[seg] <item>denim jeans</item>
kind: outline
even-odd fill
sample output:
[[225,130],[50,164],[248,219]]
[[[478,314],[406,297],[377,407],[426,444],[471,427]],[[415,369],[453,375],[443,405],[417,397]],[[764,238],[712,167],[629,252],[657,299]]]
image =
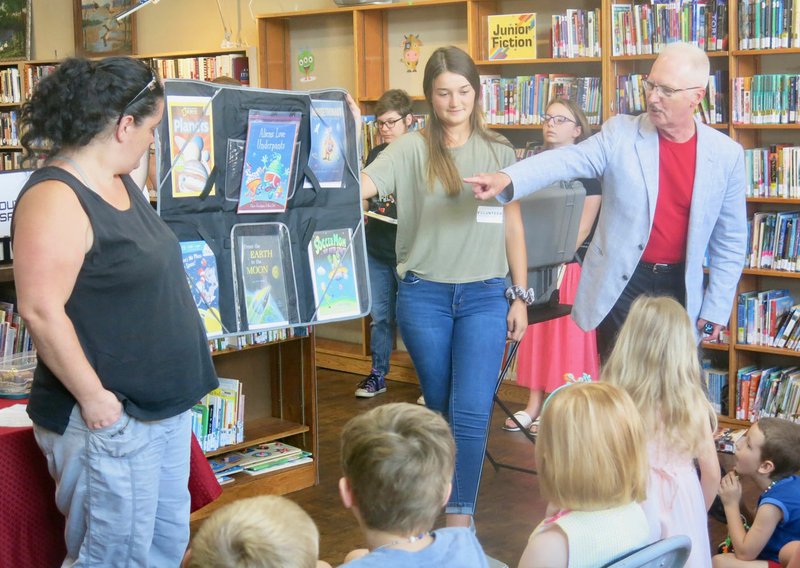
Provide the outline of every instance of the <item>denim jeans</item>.
[[76,404],[65,433],[61,435],[34,425],[35,437],[47,460],[49,470],[56,483],[56,505],[66,518],[65,538],[68,554],[62,566],[111,568],[118,567],[154,568],[179,565],[189,540],[190,496],[188,486],[191,434],[191,413],[187,411],[174,417],[154,422],[142,422],[124,413],[114,425],[95,430],[88,430]]
[[501,278],[458,284],[439,283],[423,280],[409,271],[401,281],[398,298],[398,322],[402,336],[418,374],[427,406],[447,417],[456,442],[456,460],[452,492],[445,512],[455,514],[474,514],[482,469],[493,397],[505,347],[508,305],[504,296],[505,280]]
[[385,376],[389,372],[391,351],[393,350],[397,303],[398,279],[395,265],[376,258],[368,253],[369,274],[372,297],[372,306],[370,314],[372,320],[370,346],[372,361],[372,369]]

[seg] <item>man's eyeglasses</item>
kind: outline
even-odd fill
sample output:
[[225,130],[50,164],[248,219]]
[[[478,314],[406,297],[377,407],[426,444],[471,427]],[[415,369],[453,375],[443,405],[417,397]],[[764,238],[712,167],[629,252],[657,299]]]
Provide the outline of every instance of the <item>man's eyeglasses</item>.
[[663,85],[658,84],[648,80],[644,80],[643,83],[645,91],[648,94],[654,90],[658,92],[659,96],[666,98],[670,98],[677,93],[692,90],[705,88],[700,86],[684,88],[673,88]]
[[125,114],[125,111],[141,99],[146,93],[154,91],[157,87],[158,83],[158,79],[152,69],[150,69],[151,75],[151,79],[123,108],[119,115],[117,122],[118,126]]
[[383,121],[381,120],[376,120],[376,124],[379,130],[386,127],[390,129],[394,128],[395,124],[403,120],[408,114],[405,114],[395,119],[391,119]]
[[540,116],[543,124],[551,123],[557,126],[560,126],[566,123],[570,123],[577,124],[575,120],[571,119],[568,117],[561,115],[552,115],[547,114]]

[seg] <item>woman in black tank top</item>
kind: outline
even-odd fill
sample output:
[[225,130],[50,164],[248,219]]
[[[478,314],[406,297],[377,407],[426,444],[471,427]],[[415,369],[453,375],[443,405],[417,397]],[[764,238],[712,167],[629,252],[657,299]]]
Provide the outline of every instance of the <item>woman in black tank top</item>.
[[147,152],[164,110],[163,89],[155,73],[142,62],[116,56],[99,61],[68,59],[51,75],[42,80],[21,113],[22,143],[29,159],[46,155],[45,165],[32,174],[17,202],[12,228],[19,309],[35,341],[40,356],[28,407],[37,441],[46,457],[57,486],[56,502],[67,518],[67,560],[77,565],[128,566],[178,566],[189,538],[188,464],[191,433],[188,409],[217,384],[204,332],[185,280],[178,240],[152,209],[129,175]]

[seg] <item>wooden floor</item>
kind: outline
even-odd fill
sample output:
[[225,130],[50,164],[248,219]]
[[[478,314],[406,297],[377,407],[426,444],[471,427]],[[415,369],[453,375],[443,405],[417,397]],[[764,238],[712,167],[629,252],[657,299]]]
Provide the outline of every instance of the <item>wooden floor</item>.
[[[337,485],[341,472],[339,464],[339,439],[341,428],[348,419],[375,406],[389,402],[414,402],[419,395],[418,387],[408,383],[388,382],[388,392],[371,399],[357,399],[353,396],[359,376],[319,368],[318,375],[320,485],[289,495],[292,499],[303,507],[317,523],[321,536],[321,558],[336,566],[340,564],[348,551],[365,545],[355,520],[339,501]],[[485,465],[475,519],[478,537],[487,553],[513,566],[517,563],[531,531],[543,517],[546,504],[539,498],[537,476],[505,469],[495,472],[487,461]],[[501,430],[502,419],[501,412],[497,407],[494,417],[489,442],[489,450],[495,458],[529,468],[534,468],[533,447],[520,433],[509,433]],[[712,550],[725,534],[725,527],[712,519],[710,523]],[[516,404],[514,410],[522,407]]]

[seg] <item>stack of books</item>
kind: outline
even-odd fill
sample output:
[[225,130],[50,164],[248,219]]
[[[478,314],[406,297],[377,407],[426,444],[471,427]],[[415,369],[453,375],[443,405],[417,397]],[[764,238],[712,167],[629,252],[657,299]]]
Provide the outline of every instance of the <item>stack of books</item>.
[[253,476],[259,475],[311,462],[312,458],[311,453],[285,443],[278,441],[261,444],[217,457],[209,458],[209,463],[220,484],[230,483],[234,480],[232,476],[241,473]]

